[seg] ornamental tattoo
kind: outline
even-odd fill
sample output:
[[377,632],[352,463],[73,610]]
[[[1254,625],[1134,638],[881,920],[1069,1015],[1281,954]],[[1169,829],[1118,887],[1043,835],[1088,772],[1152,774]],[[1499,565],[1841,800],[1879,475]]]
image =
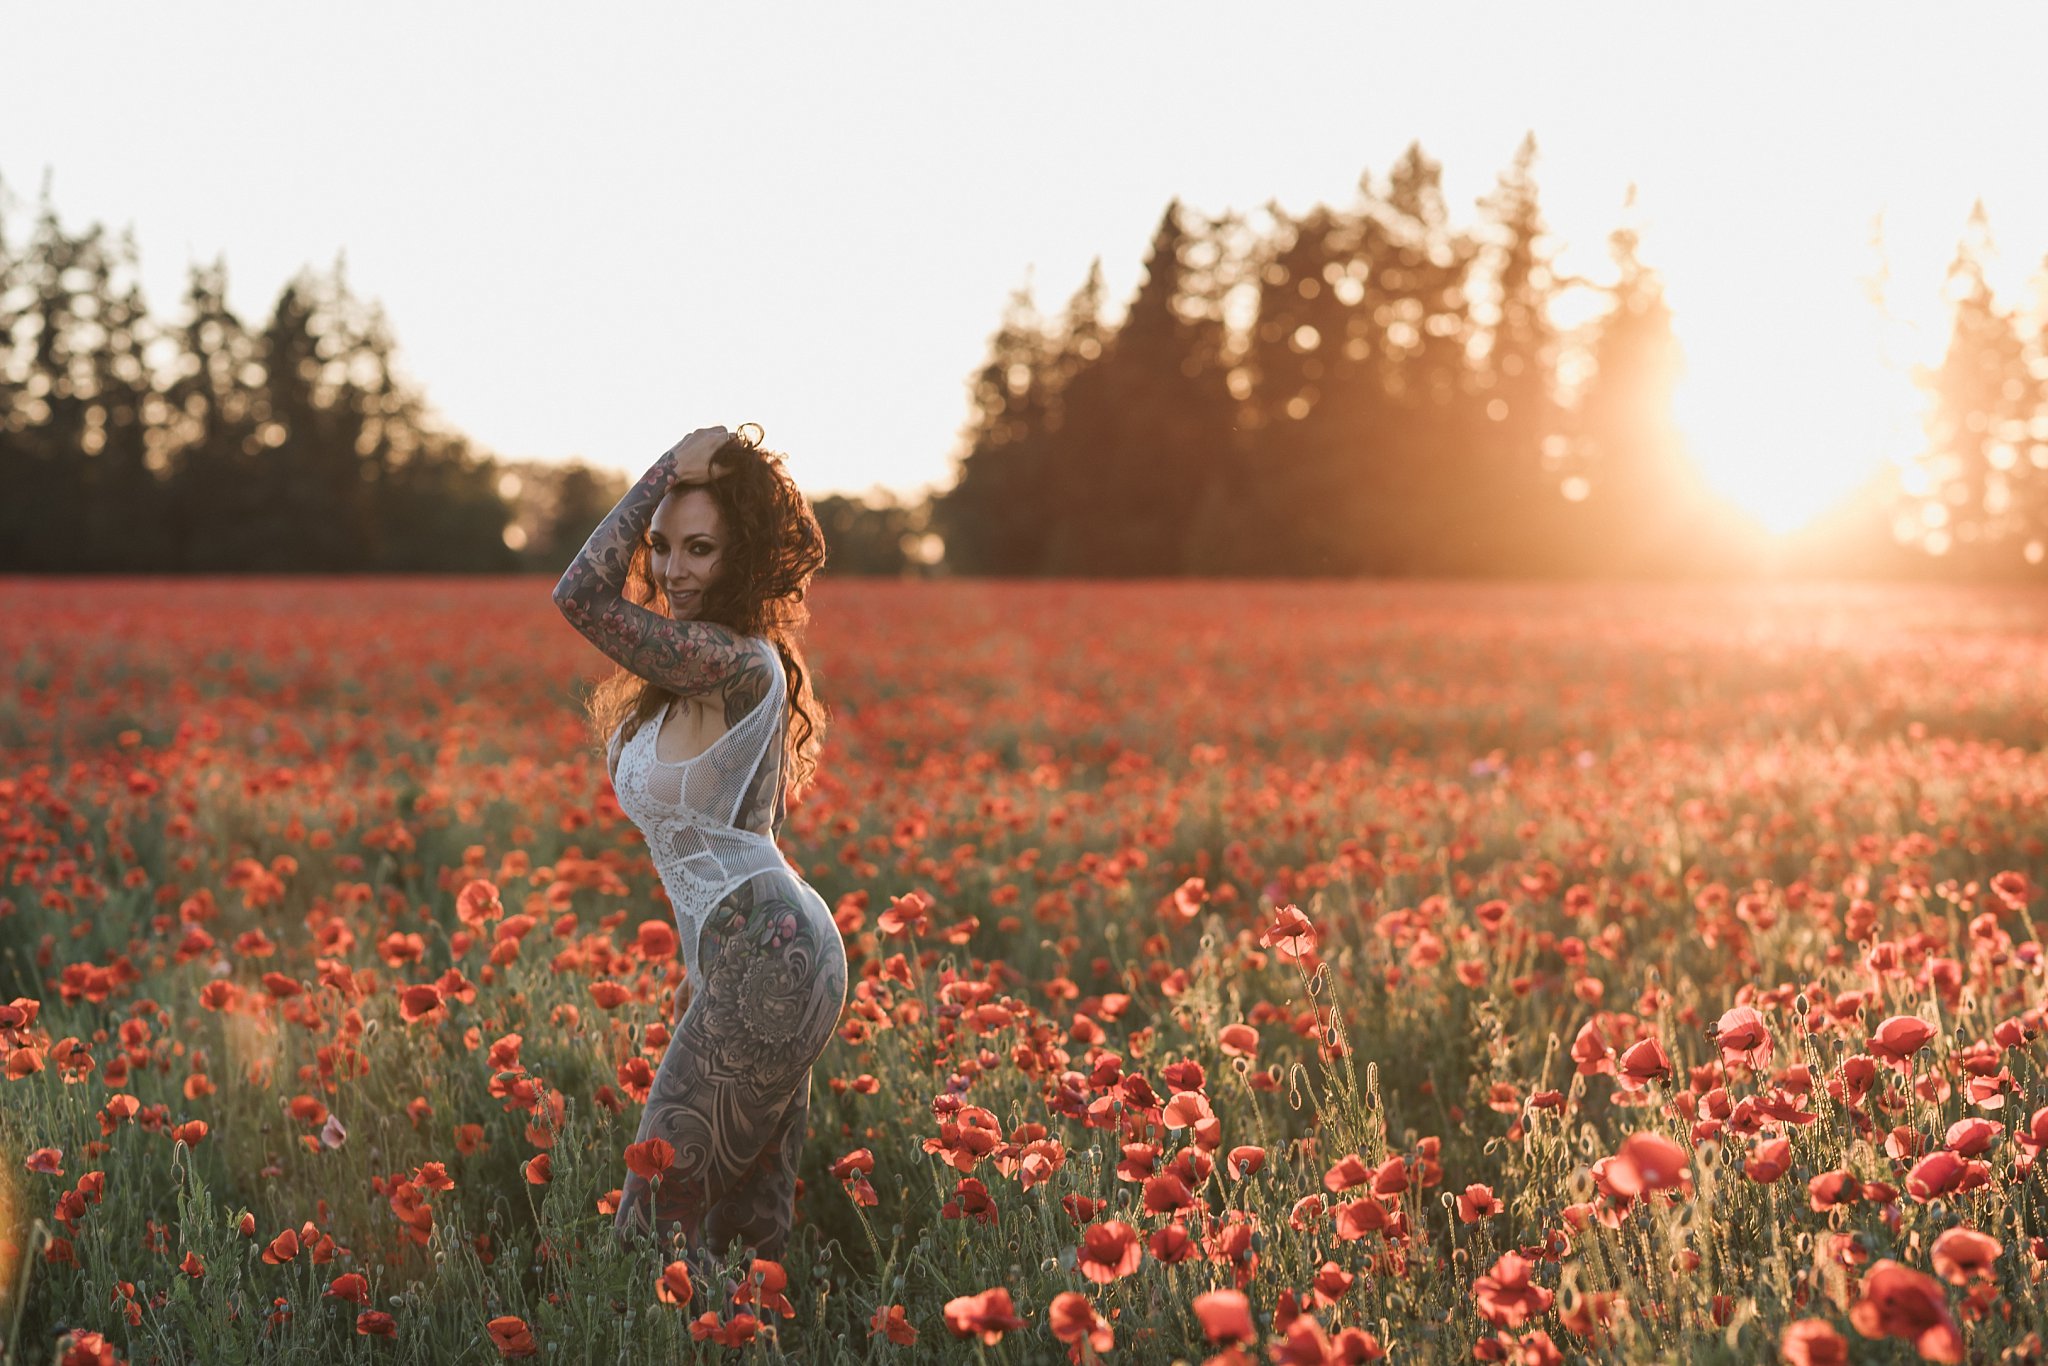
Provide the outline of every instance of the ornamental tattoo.
[[847,967],[843,943],[826,907],[787,871],[770,871],[741,884],[705,921],[698,951],[701,974],[651,1087],[635,1142],[661,1137],[674,1148],[674,1160],[657,1185],[630,1171],[625,1179],[614,1229],[621,1239],[652,1227],[662,1238],[679,1229],[691,1254],[722,1256],[734,1240],[753,1248],[757,1257],[780,1259],[791,1228],[797,1164],[806,1138],[811,1070],[834,1034],[847,992]]

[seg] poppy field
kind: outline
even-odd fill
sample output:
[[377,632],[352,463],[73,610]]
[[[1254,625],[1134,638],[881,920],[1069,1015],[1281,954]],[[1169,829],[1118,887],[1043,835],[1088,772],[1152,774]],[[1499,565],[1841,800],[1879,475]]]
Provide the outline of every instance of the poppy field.
[[838,1035],[815,1072],[795,1234],[783,1259],[706,1265],[612,1232],[623,1179],[670,1156],[631,1139],[675,1017],[682,972],[672,914],[577,701],[609,665],[559,618],[540,579],[0,580],[0,1318],[14,1360],[113,1363],[324,1361],[1276,1362],[2040,1362],[2048,1359],[2048,985],[2048,597],[2016,588],[821,581],[806,656],[829,717],[817,786],[794,799],[781,846],[837,913],[853,978]]

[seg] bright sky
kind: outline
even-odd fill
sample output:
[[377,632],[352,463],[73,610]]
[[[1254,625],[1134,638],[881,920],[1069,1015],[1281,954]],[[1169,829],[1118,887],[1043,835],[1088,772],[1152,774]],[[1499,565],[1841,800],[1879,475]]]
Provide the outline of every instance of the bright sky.
[[[1664,275],[1689,365],[1679,416],[1711,481],[1777,526],[1795,525],[1915,442],[1917,398],[1898,367],[1937,360],[1946,337],[1941,282],[1975,198],[1990,214],[2000,298],[2029,309],[2048,240],[2048,181],[2039,176],[2040,54],[2048,49],[2048,9],[2015,5],[1274,4],[1255,11],[1237,3],[772,5],[380,3],[316,6],[183,2],[164,6],[94,3],[11,6],[0,86],[0,163],[17,243],[46,170],[66,225],[134,226],[153,312],[175,315],[188,261],[227,257],[232,305],[258,320],[292,272],[346,254],[350,287],[387,307],[404,367],[447,421],[505,459],[581,457],[635,474],[696,426],[757,421],[811,495],[950,484],[972,375],[1010,292],[1030,275],[1041,311],[1056,314],[1099,254],[1120,317],[1160,213],[1174,195],[1201,213],[1351,204],[1362,172],[1378,183],[1411,139],[1442,164],[1453,222],[1466,226],[1528,129],[1540,143],[1536,174],[1563,267],[1610,279],[1605,240],[1634,181],[1643,257]],[[1882,212],[1895,323],[1882,329],[1864,291]]]

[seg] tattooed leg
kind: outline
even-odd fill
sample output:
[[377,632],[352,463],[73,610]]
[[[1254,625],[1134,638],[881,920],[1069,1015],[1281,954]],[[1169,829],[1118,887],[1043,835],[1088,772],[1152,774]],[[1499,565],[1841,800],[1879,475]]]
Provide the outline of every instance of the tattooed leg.
[[811,1079],[806,1075],[793,1102],[788,1107],[752,1170],[715,1200],[705,1213],[703,1226],[708,1245],[719,1249],[735,1242],[754,1248],[754,1256],[780,1261],[794,1220],[797,1171],[807,1134]]
[[[779,1251],[789,1223],[795,1164],[803,1144],[811,1068],[831,1038],[846,995],[847,971],[843,944],[823,902],[785,870],[762,874],[737,888],[707,919],[700,934],[697,988],[652,1084],[636,1141],[660,1136],[673,1146],[675,1158],[657,1186],[629,1172],[614,1225],[621,1235],[652,1226],[664,1236],[679,1228],[689,1248],[720,1254],[731,1237],[760,1237]],[[762,1212],[770,1196],[761,1186],[773,1188],[776,1211]]]

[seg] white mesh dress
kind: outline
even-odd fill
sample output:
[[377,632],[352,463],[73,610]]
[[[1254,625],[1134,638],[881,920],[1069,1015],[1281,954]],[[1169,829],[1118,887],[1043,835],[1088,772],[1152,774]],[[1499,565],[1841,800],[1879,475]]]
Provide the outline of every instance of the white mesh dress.
[[763,871],[785,870],[822,909],[824,903],[781,854],[773,835],[736,826],[749,793],[764,778],[777,786],[776,812],[780,814],[781,746],[786,708],[786,679],[778,650],[765,639],[751,638],[771,663],[774,682],[757,706],[699,755],[675,764],[657,758],[657,737],[674,704],[644,724],[622,746],[623,724],[610,742],[615,794],[620,806],[642,831],[656,869],[674,907],[687,973],[699,976],[699,938],[705,920],[730,892]]
[[[771,830],[779,815],[787,684],[779,652],[769,640],[751,637],[771,662],[772,684],[758,704],[700,755],[674,764],[657,758],[657,736],[673,705],[623,741],[623,725],[608,747],[617,801],[646,837],[654,865],[673,904],[692,995],[648,1095],[636,1142],[660,1137],[675,1154],[657,1189],[640,1172],[627,1173],[618,1218],[685,1230],[691,1249],[743,1240],[765,1257],[778,1258],[792,1228],[798,1163],[806,1142],[811,1070],[834,1035],[847,991],[845,948],[826,902],[781,855]],[[766,876],[768,885],[734,896],[751,879]],[[771,826],[768,831],[740,828],[740,821]]]

